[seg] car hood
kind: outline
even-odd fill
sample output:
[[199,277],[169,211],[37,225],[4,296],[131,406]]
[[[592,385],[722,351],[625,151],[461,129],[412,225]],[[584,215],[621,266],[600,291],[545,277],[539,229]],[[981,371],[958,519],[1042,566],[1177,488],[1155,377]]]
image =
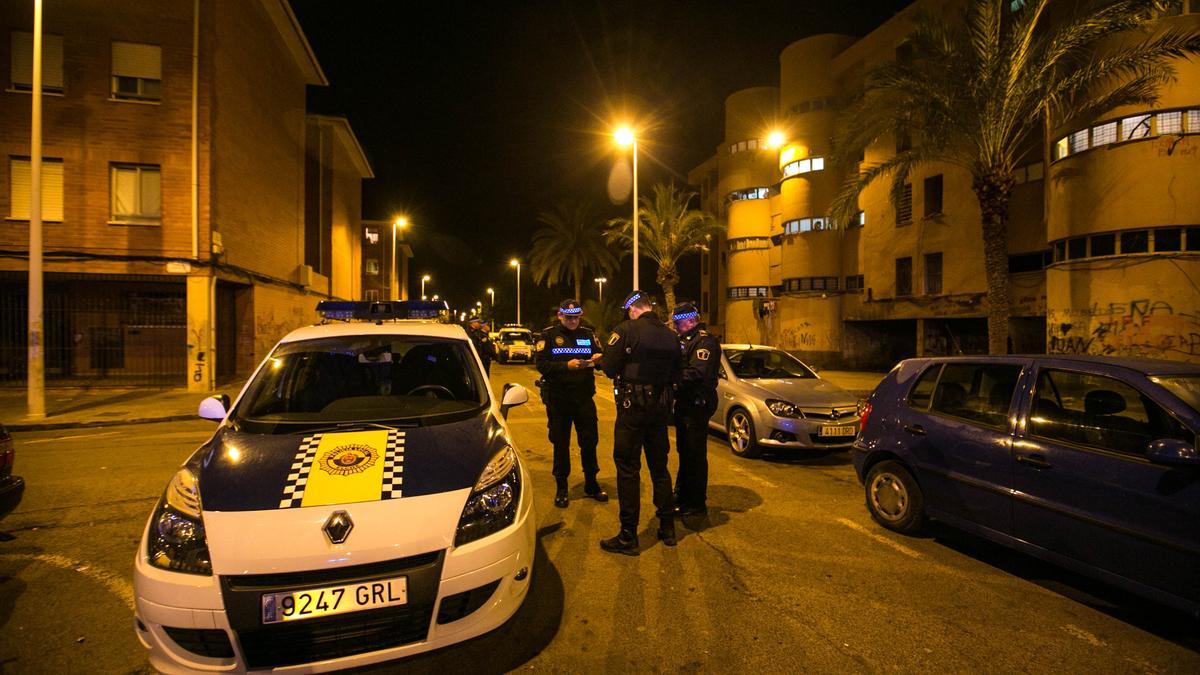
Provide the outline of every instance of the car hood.
[[739,381],[744,391],[760,399],[775,398],[781,399],[802,407],[815,406],[853,406],[857,404],[857,398],[845,390],[825,380],[792,378],[786,379],[765,379],[743,379]]
[[197,473],[203,510],[224,512],[299,509],[378,501],[402,501],[474,487],[487,462],[508,443],[502,428],[489,413],[447,424],[390,430],[366,427],[360,430],[285,434],[251,434],[224,427],[189,460],[189,466]]

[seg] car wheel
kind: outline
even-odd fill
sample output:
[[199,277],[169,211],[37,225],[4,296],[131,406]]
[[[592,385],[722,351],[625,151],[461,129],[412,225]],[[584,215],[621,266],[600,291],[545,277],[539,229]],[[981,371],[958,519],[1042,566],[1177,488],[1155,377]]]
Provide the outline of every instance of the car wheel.
[[908,470],[898,461],[886,460],[874,465],[868,473],[865,485],[867,506],[873,518],[886,528],[905,534],[914,534],[921,530],[926,520],[923,508],[923,494],[919,486]]
[[758,458],[761,454],[761,448],[756,444],[757,437],[753,421],[748,412],[738,407],[729,415],[726,425],[727,436],[732,452],[739,457],[750,458]]

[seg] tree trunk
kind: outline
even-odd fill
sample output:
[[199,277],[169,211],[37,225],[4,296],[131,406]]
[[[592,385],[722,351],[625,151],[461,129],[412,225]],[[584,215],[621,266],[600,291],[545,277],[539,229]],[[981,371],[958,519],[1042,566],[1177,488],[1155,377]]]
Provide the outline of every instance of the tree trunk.
[[663,314],[668,320],[672,313],[676,303],[675,292],[675,287],[679,280],[679,278],[674,266],[660,266],[657,276],[657,281],[664,291],[664,296],[665,310]]
[[984,259],[987,287],[988,343],[990,355],[1000,355],[1010,353],[1009,343],[1011,308],[1011,293],[1008,266],[1008,206],[1015,181],[1010,172],[991,170],[975,177],[972,185],[981,209]]
[[573,270],[574,282],[574,294],[573,299],[580,303],[582,307],[583,298],[581,297],[582,267],[576,263]]

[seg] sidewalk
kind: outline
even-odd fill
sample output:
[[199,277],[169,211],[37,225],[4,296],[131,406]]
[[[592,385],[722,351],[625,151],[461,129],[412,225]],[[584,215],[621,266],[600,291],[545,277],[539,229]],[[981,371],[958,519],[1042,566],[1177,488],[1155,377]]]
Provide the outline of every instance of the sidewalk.
[[0,388],[0,421],[10,431],[23,431],[105,426],[196,419],[200,401],[208,395],[226,393],[232,398],[239,392],[241,383],[220,388],[208,394],[189,392],[185,389],[83,387],[67,388],[46,388],[46,416],[40,420],[26,417],[27,403],[25,388]]

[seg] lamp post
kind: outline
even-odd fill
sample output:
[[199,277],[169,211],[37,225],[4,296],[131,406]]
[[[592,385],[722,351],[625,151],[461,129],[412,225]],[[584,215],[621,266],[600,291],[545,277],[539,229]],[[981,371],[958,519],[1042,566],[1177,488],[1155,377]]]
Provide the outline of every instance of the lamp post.
[[475,306],[476,306],[474,312],[477,316],[482,316],[482,301],[476,301]]
[[33,48],[31,106],[31,133],[29,229],[27,378],[27,413],[30,418],[40,419],[45,417],[43,296],[43,230],[41,204],[42,178],[42,45],[43,38],[42,0],[35,0],[33,23]]
[[486,290],[490,298],[490,302],[489,307],[493,316],[491,317],[494,321],[494,311],[495,297],[495,293],[493,288],[489,287]]
[[425,289],[426,282],[431,281],[431,275],[426,274],[421,277],[421,296],[422,300],[426,300]]
[[394,300],[399,300],[398,285],[398,271],[396,265],[396,257],[398,233],[408,225],[407,219],[403,217],[398,217],[393,221],[392,242],[392,253],[390,278],[389,282],[390,286],[389,299]]
[[628,127],[619,127],[614,134],[615,139],[619,146],[631,146],[632,156],[632,231],[633,279],[631,290],[638,290],[639,266],[639,244],[638,193],[637,140],[634,131]]
[[520,271],[521,263],[515,258],[510,260],[510,266],[516,268],[516,320],[517,324],[521,324],[520,311]]
[[604,277],[598,277],[593,280],[598,284],[598,302],[602,302],[603,284],[608,280]]

